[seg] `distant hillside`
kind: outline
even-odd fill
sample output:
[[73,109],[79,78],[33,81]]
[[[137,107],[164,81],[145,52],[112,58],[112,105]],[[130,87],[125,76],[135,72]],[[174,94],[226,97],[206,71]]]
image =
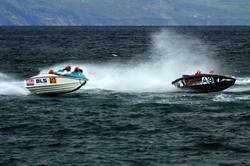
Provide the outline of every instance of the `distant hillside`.
[[250,25],[250,1],[244,0],[164,0],[0,0],[0,25]]

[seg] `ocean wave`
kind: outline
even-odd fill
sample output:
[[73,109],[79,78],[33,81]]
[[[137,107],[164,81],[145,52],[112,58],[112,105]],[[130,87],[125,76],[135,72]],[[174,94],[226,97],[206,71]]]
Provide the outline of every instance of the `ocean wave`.
[[250,95],[244,95],[236,96],[232,94],[218,94],[220,95],[216,95],[212,100],[218,102],[228,102],[239,101],[250,100]]

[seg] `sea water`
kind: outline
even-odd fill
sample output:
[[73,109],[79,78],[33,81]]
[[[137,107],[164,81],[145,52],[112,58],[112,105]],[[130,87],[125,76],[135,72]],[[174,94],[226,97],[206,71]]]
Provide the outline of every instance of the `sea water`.
[[[250,63],[250,27],[245,27],[0,27],[0,161],[0,165],[158,165],[250,165],[250,146],[250,73],[249,69]],[[56,96],[39,96],[33,95],[24,87],[24,79],[42,73],[46,73],[50,69],[57,70],[67,65],[78,66],[82,68],[89,82],[79,90],[73,93]],[[172,81],[184,74],[193,74],[197,69],[206,72],[213,68],[217,74],[231,75],[237,78],[236,85],[222,92],[203,94],[186,93],[176,89],[171,85]]]

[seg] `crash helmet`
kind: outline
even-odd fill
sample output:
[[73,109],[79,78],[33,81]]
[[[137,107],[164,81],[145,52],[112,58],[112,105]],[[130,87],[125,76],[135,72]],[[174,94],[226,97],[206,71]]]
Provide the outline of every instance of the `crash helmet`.
[[69,66],[67,66],[62,70],[71,71],[71,66],[67,65]]
[[215,73],[213,69],[210,69],[209,72],[209,74],[214,74]]
[[79,72],[80,68],[79,67],[75,67],[75,72]]
[[201,71],[199,70],[198,69],[195,73],[195,75],[197,75],[201,74]]
[[53,70],[49,70],[48,73],[49,74],[54,74],[54,71]]

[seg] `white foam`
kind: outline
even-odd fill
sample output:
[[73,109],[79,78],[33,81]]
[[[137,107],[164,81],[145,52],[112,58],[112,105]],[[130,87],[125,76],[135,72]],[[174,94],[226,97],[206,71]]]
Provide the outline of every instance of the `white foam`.
[[25,88],[24,83],[23,81],[19,81],[15,80],[9,76],[5,74],[1,73],[0,74],[0,95],[25,95],[29,94],[28,90]]
[[226,90],[226,92],[245,92],[250,91],[250,77],[237,77],[236,79],[235,86],[232,87]]
[[245,92],[250,91],[250,87],[249,86],[245,86],[241,87],[234,86],[230,88],[225,90],[225,92],[236,92],[234,93],[241,92]]
[[231,102],[236,100],[230,95],[226,94],[218,94],[220,95],[216,95],[213,99],[213,101],[220,102]]
[[220,95],[216,95],[213,99],[213,101],[222,102],[230,102],[239,101],[250,100],[250,95],[242,95],[238,96],[240,95],[230,94],[218,94]]
[[239,77],[237,78],[236,79],[236,83],[234,84],[243,85],[250,85],[250,77]]
[[250,95],[242,95],[244,96],[240,96],[236,97],[236,99],[241,100],[250,100]]

